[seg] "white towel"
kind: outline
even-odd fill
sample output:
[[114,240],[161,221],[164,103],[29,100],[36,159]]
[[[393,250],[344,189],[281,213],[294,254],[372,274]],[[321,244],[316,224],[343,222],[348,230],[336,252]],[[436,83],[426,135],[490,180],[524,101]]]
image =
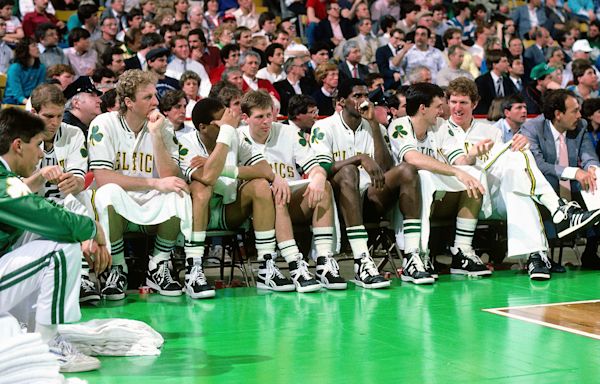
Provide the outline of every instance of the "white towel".
[[[180,225],[181,231],[186,238],[191,238],[192,226],[192,206],[191,197],[185,193],[183,198],[174,192],[168,193],[162,193],[158,191],[149,191],[142,195],[136,192],[133,196],[139,196],[139,199],[135,199],[116,184],[106,184],[96,191],[94,202],[99,216],[100,222],[104,229],[106,238],[110,238],[108,222],[108,207],[113,206],[116,212],[130,222],[140,225],[154,225],[162,223],[173,217],[177,217],[181,220]],[[110,243],[107,243],[107,247],[110,252]]]
[[83,353],[97,355],[124,356],[153,355],[160,355],[160,349],[164,342],[164,338],[157,332],[148,325],[141,321],[125,319],[99,319],[77,324],[63,324],[58,326],[59,333],[67,340],[72,343]]

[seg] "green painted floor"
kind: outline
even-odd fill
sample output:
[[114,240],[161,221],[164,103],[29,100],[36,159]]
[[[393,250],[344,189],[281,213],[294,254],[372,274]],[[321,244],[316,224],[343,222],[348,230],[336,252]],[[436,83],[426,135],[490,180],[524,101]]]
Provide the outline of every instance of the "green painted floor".
[[154,294],[143,297],[130,295],[125,305],[106,304],[83,308],[83,319],[118,317],[145,321],[164,336],[166,341],[160,357],[101,358],[103,366],[99,371],[68,376],[85,379],[92,383],[264,383],[600,383],[600,341],[480,311],[486,308],[600,299],[600,273],[575,271],[555,276],[548,282],[531,282],[526,275],[511,271],[501,271],[486,279],[441,275],[437,285],[420,287],[394,279],[391,289],[373,291],[356,288],[351,284],[348,290],[339,292],[323,291],[313,294],[281,293],[259,293],[253,288],[219,289],[214,300],[194,301],[185,297],[167,298]]

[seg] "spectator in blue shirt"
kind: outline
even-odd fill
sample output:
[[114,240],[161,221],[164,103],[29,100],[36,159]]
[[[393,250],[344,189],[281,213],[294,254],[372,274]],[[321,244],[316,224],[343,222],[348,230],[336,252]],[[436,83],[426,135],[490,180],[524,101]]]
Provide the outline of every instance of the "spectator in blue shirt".
[[36,87],[44,82],[46,75],[46,67],[41,63],[39,58],[40,54],[37,44],[32,38],[25,37],[15,46],[15,62],[9,66],[7,74],[7,81],[3,103],[8,104],[26,104],[32,92]]

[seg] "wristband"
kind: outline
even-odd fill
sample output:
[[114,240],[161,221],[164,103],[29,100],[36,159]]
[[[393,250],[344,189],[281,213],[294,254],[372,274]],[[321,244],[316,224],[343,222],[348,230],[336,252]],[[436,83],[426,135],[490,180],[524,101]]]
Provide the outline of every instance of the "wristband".
[[217,143],[221,143],[230,147],[232,142],[234,138],[237,133],[235,129],[232,126],[225,124],[220,127],[219,134],[216,141]]
[[221,173],[221,176],[227,177],[229,178],[236,179],[239,173],[239,169],[237,166],[225,165]]

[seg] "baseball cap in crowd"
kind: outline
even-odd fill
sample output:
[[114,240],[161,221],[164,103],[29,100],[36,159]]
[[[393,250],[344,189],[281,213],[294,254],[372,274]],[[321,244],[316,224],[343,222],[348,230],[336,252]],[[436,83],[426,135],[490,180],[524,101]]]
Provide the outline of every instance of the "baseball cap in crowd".
[[531,70],[530,78],[533,80],[537,80],[541,78],[554,72],[556,69],[555,67],[551,66],[546,63],[541,63],[537,65]]
[[588,40],[582,39],[576,41],[575,42],[572,47],[572,51],[575,52],[582,51],[580,52],[585,52],[589,53],[593,51]]
[[163,56],[168,57],[170,53],[170,49],[163,47],[159,47],[151,50],[146,54],[146,61],[153,61],[158,58]]
[[97,89],[92,82],[90,77],[86,76],[82,76],[68,86],[63,92],[64,95],[67,100],[80,93],[87,93],[96,95],[101,97],[102,92]]
[[222,20],[223,22],[230,21],[236,21],[236,17],[232,14],[227,14],[223,16]]

